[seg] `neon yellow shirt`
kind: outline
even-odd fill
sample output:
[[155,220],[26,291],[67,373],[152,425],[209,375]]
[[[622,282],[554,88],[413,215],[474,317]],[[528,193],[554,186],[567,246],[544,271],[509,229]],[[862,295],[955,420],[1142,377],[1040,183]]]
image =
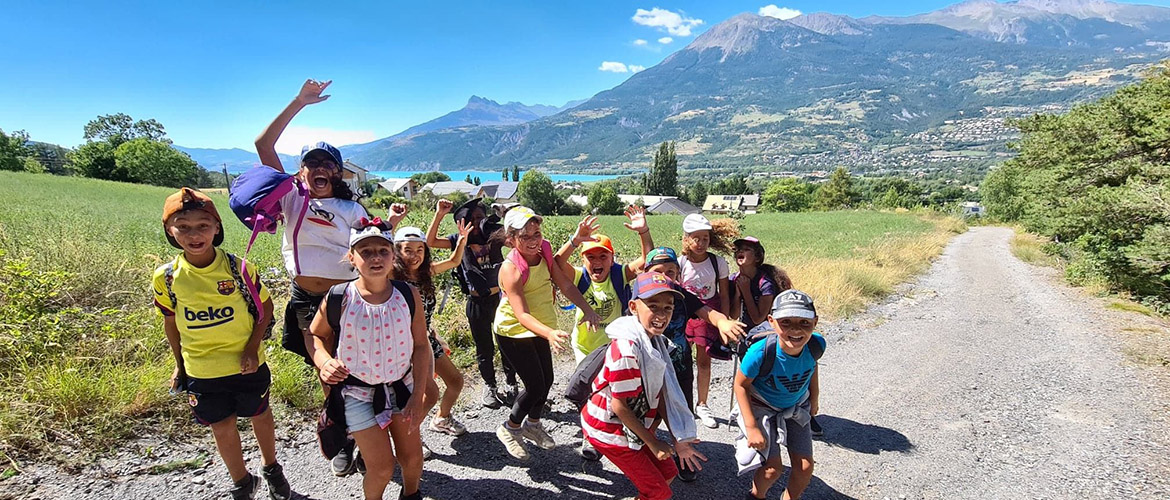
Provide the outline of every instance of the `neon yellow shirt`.
[[[581,323],[584,313],[578,308],[575,315],[577,324],[572,336],[572,345],[578,358],[581,359],[602,345],[608,344],[610,340],[606,334],[604,327],[621,316],[622,307],[607,269],[605,279],[602,283],[593,282],[589,277],[589,287],[583,294],[586,301],[596,313],[600,316],[602,321],[596,332],[590,332],[587,324]],[[579,283],[582,277],[582,271],[579,267],[574,270],[573,284]]]
[[[530,266],[528,279],[523,286],[523,292],[529,313],[546,326],[556,329],[557,325],[556,306],[553,299],[553,289],[550,275],[547,264],[543,261]],[[531,338],[537,336],[519,323],[506,294],[499,303],[492,328],[497,335],[513,338]]]
[[[217,248],[215,260],[204,269],[190,265],[181,253],[174,263],[172,288],[177,304],[171,302],[165,281],[165,265],[155,270],[153,277],[154,300],[161,314],[174,317],[180,334],[181,351],[187,376],[204,379],[228,376],[240,373],[240,358],[253,330],[255,320],[248,311],[243,294],[249,292],[238,288],[230,270],[226,251]],[[259,288],[261,302],[271,300],[267,288],[262,286],[254,267],[250,266],[246,270]],[[259,364],[265,364],[265,354],[262,348],[258,354]]]

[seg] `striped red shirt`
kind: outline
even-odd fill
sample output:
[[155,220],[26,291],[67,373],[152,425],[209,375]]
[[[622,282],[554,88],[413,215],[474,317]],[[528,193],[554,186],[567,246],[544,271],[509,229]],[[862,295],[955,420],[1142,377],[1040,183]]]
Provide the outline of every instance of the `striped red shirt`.
[[[643,444],[637,440],[630,441],[620,419],[610,408],[610,403],[613,397],[627,399],[627,405],[643,394],[643,386],[634,343],[629,340],[618,339],[612,341],[606,353],[605,361],[592,386],[594,393],[581,412],[581,422],[584,435],[606,444],[640,450]],[[643,425],[649,428],[657,417],[656,408],[650,408],[643,419]]]

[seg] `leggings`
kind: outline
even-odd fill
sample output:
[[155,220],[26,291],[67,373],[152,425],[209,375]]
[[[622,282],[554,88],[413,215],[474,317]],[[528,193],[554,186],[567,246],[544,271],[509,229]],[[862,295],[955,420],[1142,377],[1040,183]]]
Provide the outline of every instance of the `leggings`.
[[509,419],[513,425],[520,425],[525,417],[536,420],[540,418],[553,383],[553,363],[550,345],[546,339],[537,337],[529,338],[516,338],[497,336],[498,342],[505,359],[509,359],[524,387],[515,400]]
[[[494,364],[496,347],[492,327],[496,310],[501,298],[499,294],[482,297],[468,296],[465,308],[465,312],[468,318],[471,334],[475,344],[477,365],[482,378],[487,386],[495,388],[497,384]],[[516,382],[516,373],[507,357],[502,357],[502,365],[507,383],[514,386]],[[503,352],[502,345],[499,351]]]

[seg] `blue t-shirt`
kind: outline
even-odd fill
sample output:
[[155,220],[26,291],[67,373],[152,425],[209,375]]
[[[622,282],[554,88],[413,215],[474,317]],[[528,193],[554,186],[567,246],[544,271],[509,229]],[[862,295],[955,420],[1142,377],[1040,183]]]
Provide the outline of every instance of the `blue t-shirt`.
[[[816,366],[816,362],[807,344],[799,356],[792,356],[785,353],[778,342],[776,346],[777,356],[770,375],[766,374],[761,375],[759,371],[764,358],[764,348],[767,343],[762,339],[752,344],[745,353],[740,365],[740,370],[744,376],[753,379],[752,385],[760,397],[773,406],[780,408],[788,408],[796,405],[807,391]],[[809,341],[818,343],[823,350],[826,344],[824,338],[818,333],[813,333]]]

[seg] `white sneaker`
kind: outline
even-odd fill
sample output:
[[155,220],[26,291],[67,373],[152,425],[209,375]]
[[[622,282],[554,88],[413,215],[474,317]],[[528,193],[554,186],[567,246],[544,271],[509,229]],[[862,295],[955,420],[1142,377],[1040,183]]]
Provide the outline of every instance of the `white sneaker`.
[[427,446],[425,442],[423,442],[422,445],[422,455],[424,460],[427,460],[431,458],[432,454],[432,453],[431,449]]
[[695,413],[697,417],[704,426],[714,429],[718,427],[718,423],[710,410],[706,404],[698,404]]
[[532,441],[540,448],[544,450],[550,450],[555,448],[556,444],[554,440],[545,430],[540,422],[533,423],[527,419],[521,428],[521,433],[523,437]]
[[429,428],[432,431],[445,433],[454,436],[459,436],[464,434],[468,431],[465,426],[456,420],[455,420],[453,416],[445,418],[440,417],[436,415],[437,416],[431,418]]
[[523,460],[527,460],[530,456],[524,446],[522,433],[524,429],[511,429],[505,424],[501,424],[496,431],[496,436],[504,445],[509,454],[518,459]]

